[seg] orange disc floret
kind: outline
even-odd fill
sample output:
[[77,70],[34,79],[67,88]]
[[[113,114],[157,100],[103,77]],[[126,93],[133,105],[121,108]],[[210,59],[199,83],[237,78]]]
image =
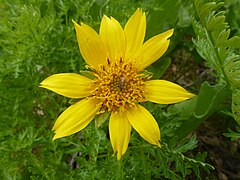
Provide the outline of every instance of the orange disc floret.
[[143,90],[144,80],[138,72],[134,67],[132,63],[124,63],[122,59],[119,60],[112,63],[108,62],[108,67],[101,65],[100,71],[95,74],[97,78],[95,82],[96,87],[92,94],[102,102],[102,109],[106,109],[111,112],[111,111],[115,111],[119,109],[123,110],[127,110],[131,107],[135,107],[137,102],[144,102],[145,100],[143,96]]

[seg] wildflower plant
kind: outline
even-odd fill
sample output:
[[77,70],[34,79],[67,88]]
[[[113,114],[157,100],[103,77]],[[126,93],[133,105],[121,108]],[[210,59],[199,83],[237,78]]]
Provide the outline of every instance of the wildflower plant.
[[53,139],[64,137],[80,131],[88,125],[96,115],[106,111],[111,113],[109,123],[109,130],[111,143],[114,151],[118,153],[117,157],[118,161],[126,151],[128,146],[132,127],[147,141],[152,144],[160,147],[160,130],[154,118],[140,103],[147,101],[163,104],[170,104],[180,102],[195,96],[178,85],[165,80],[150,80],[150,76],[145,76],[144,69],[162,56],[166,51],[170,42],[169,38],[173,35],[173,29],[167,31],[155,36],[143,43],[146,29],[146,17],[144,12],[138,8],[128,21],[123,29],[117,20],[112,17],[110,18],[105,15],[102,18],[99,35],[91,28],[84,23],[78,24],[73,21],[77,35],[80,52],[92,71],[93,80],[79,74],[65,73],[53,75],[41,82],[41,87],[51,90],[61,95],[71,98],[83,99],[71,106],[60,115],[53,128],[55,135]]
[[[220,171],[212,157],[211,147],[206,153],[202,148],[204,143],[199,135],[199,129],[207,136],[212,132],[205,130],[205,121],[218,121],[224,128],[224,135],[233,141],[237,141],[239,137],[239,60],[239,1],[217,2],[213,0],[176,1],[172,0],[165,1],[145,0],[134,1],[122,0],[111,1],[61,0],[26,1],[6,0],[0,3],[1,24],[0,29],[0,115],[0,179],[173,179],[219,179],[216,173]],[[226,147],[224,142],[220,142],[222,148]],[[236,155],[234,160],[239,160]],[[198,141],[202,142],[200,147]]]

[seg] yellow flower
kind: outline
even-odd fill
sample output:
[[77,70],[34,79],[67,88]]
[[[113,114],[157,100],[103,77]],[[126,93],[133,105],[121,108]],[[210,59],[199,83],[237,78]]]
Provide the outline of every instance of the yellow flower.
[[194,96],[179,85],[165,80],[151,80],[143,75],[143,70],[148,66],[161,57],[166,51],[170,42],[169,38],[173,35],[173,29],[167,31],[155,36],[143,43],[146,29],[146,18],[145,14],[141,9],[137,9],[128,21],[123,29],[117,20],[112,17],[108,17],[104,15],[101,22],[99,34],[86,24],[82,23],[80,25],[74,22],[79,48],[83,58],[92,70],[95,79],[90,79],[84,76],[73,73],[64,73],[52,75],[44,80],[40,86],[67,97],[81,99],[76,103],[68,108],[59,116],[54,125],[53,130],[55,131],[54,140],[63,137],[76,133],[86,127],[94,118],[98,114],[108,110],[111,113],[109,123],[109,130],[111,143],[118,160],[127,150],[131,132],[131,126],[135,129],[143,139],[154,145],[160,146],[160,131],[157,123],[149,111],[138,103],[148,101],[163,104],[170,104],[180,102],[190,98]]

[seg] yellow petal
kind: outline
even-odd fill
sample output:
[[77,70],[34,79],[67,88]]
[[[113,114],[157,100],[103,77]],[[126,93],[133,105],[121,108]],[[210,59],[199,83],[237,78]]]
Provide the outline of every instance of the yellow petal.
[[53,140],[63,137],[68,136],[77,132],[78,132],[84,128],[89,124],[96,114],[99,111],[100,107],[95,99],[90,98],[88,99],[86,98],[69,107],[59,116],[54,125],[53,130],[54,130],[56,134],[54,135]]
[[120,111],[116,113],[112,113],[110,117],[109,128],[110,137],[111,143],[115,154],[117,151],[117,158],[119,161],[121,157],[126,151],[127,150],[130,137],[131,130],[131,126],[126,116],[123,112]]
[[144,84],[145,92],[144,97],[149,101],[161,104],[170,104],[180,102],[188,99],[194,96],[194,94],[190,93],[187,91],[182,87],[174,83],[164,80],[149,80],[151,81],[146,81]]
[[135,56],[136,61],[136,66],[141,70],[142,70],[157,60],[167,51],[170,42],[171,41],[167,39],[172,36],[174,30],[172,29],[165,32],[155,36],[150,39],[144,43],[140,49],[137,52]]
[[107,47],[108,48],[109,56],[111,62],[115,61],[121,57],[124,58],[125,51],[126,47],[126,43],[125,36],[124,32],[121,26],[117,20],[113,18],[114,17],[109,18],[105,15],[104,15],[101,22],[100,29],[100,35]]
[[139,105],[138,104],[136,109],[133,108],[126,113],[128,119],[130,123],[133,127],[140,135],[141,137],[150,143],[156,145],[160,147],[160,131],[157,123],[151,113],[143,107]]
[[133,56],[136,52],[142,45],[144,40],[146,29],[146,15],[144,14],[140,8],[138,8],[128,21],[125,26],[124,31],[126,35],[127,46],[126,49],[126,57],[129,58]]
[[56,74],[49,77],[44,80],[40,83],[40,87],[42,87],[50,90],[66,97],[73,98],[82,98],[87,96],[91,94],[91,92],[93,89],[92,85],[93,81],[85,77],[78,74],[72,73],[59,73],[61,74]]
[[76,32],[79,48],[82,55],[82,56],[86,62],[88,64],[92,67],[97,70],[99,69],[99,64],[103,64],[106,63],[107,53],[107,49],[99,35],[97,34],[95,30],[83,23],[80,25],[73,21]]

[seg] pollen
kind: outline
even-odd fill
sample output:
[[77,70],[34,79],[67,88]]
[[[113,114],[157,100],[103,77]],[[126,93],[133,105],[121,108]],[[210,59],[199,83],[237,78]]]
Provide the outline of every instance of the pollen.
[[145,100],[143,96],[144,91],[143,90],[144,80],[138,72],[134,67],[132,63],[124,63],[122,59],[119,60],[112,63],[108,60],[107,66],[105,65],[100,65],[100,70],[95,73],[96,78],[95,83],[95,88],[93,92],[93,96],[100,100],[102,108],[102,110],[107,110],[111,112],[116,111],[120,109],[123,111],[127,111],[131,107],[136,107],[136,103],[140,102],[144,102]]

